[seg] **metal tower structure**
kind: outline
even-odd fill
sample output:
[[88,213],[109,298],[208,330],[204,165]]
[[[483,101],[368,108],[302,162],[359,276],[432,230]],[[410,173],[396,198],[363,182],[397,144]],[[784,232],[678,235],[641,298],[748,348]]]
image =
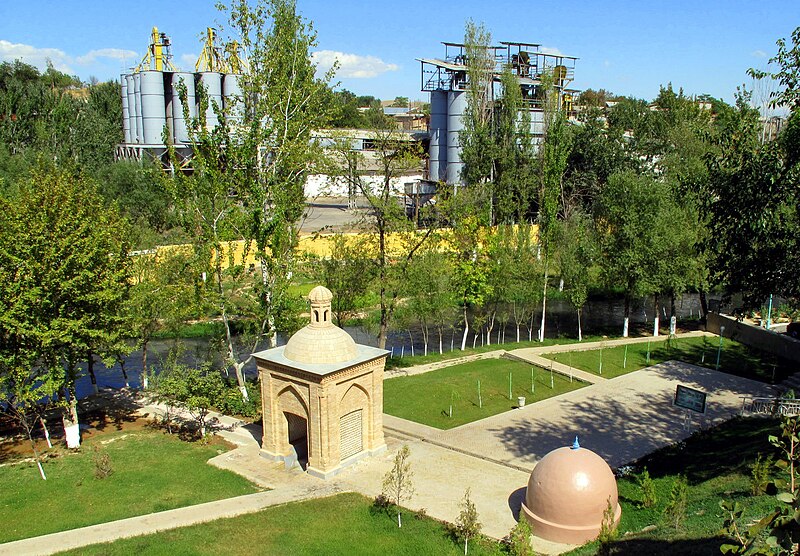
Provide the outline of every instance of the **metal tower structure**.
[[[430,94],[429,155],[428,180],[435,182],[445,182],[450,185],[463,185],[460,134],[464,127],[463,114],[467,106],[468,72],[467,47],[461,43],[444,42],[444,58],[418,58],[421,65],[421,90]],[[510,42],[502,41],[497,45],[488,47],[490,60],[494,60],[494,67],[489,68],[489,95],[492,103],[501,95],[500,81],[503,70],[508,67],[517,78],[523,101],[523,109],[529,112],[534,143],[540,143],[544,133],[543,79],[546,73],[552,75],[555,81],[554,85],[559,95],[559,107],[571,113],[574,90],[567,88],[574,78],[576,57],[542,51],[539,44],[524,42]]]

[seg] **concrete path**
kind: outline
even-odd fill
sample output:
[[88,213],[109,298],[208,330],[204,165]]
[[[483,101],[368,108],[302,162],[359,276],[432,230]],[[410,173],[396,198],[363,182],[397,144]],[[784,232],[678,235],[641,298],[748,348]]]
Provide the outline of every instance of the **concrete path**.
[[[679,362],[666,362],[661,364],[602,382],[530,405],[445,431],[426,427],[397,418],[385,417],[387,429],[477,457],[519,469],[531,470],[539,459],[553,449],[569,444],[578,434],[582,445],[598,453],[614,468],[643,456],[660,447],[682,440],[698,429],[709,427],[739,414],[742,396],[749,395],[763,396],[772,395],[772,387],[762,383]],[[707,411],[704,415],[690,413],[671,405],[678,383],[708,392]]]

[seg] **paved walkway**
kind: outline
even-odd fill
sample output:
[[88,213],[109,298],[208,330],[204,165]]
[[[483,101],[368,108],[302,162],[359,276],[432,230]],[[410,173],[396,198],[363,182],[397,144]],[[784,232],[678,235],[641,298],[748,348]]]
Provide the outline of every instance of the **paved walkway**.
[[[464,492],[468,486],[487,535],[500,539],[515,525],[530,471],[539,459],[551,450],[569,444],[579,434],[582,445],[600,454],[614,468],[738,414],[742,395],[765,396],[773,394],[769,385],[682,363],[668,362],[608,380],[596,381],[588,387],[446,431],[384,415],[388,450],[374,458],[366,458],[343,471],[332,480],[323,481],[259,457],[260,426],[244,425],[220,415],[220,434],[239,447],[209,460],[211,464],[240,473],[255,483],[275,490],[0,545],[0,554],[49,554],[61,550],[257,511],[267,506],[354,490],[372,498],[380,492],[383,477],[391,467],[395,452],[404,444],[409,444],[416,492],[406,506],[413,510],[425,509],[429,516],[451,522],[457,517]],[[708,391],[707,414],[699,416],[671,406],[677,383]],[[538,542],[535,547],[539,553],[557,553],[569,547]],[[541,356],[542,351],[560,347],[515,349],[517,357]],[[159,406],[148,406],[141,410],[152,415],[160,410]],[[599,347],[599,343],[581,345],[587,350]],[[615,345],[618,340],[609,340],[602,345]]]

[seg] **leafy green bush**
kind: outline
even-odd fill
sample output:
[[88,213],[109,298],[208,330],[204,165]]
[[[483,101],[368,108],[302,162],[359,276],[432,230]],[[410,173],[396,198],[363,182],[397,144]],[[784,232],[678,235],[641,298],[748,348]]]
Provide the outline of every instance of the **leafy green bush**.
[[261,412],[261,402],[260,389],[257,384],[248,384],[247,388],[249,399],[246,403],[243,399],[241,393],[236,383],[228,383],[214,404],[215,408],[221,413],[228,415],[240,416],[250,418],[255,418],[259,416]]

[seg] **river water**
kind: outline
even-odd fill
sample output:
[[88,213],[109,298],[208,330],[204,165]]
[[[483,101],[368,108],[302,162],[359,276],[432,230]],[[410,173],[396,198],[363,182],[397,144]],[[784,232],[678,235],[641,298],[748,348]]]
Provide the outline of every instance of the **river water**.
[[[582,330],[585,335],[601,333],[621,337],[625,302],[622,298],[588,300],[582,312]],[[573,307],[565,300],[547,300],[546,337],[577,336],[577,316]],[[407,331],[394,331],[389,334],[386,347],[395,356],[424,353],[421,330],[412,328],[410,336]],[[211,353],[209,339],[182,339],[183,362],[190,365],[212,359],[216,366],[220,364],[219,356]],[[118,389],[126,386],[119,364],[108,368],[101,363],[95,362],[95,370],[98,386]],[[175,340],[153,340],[148,347],[148,366],[156,370],[161,367],[169,352],[179,343]],[[630,320],[631,327],[638,325],[653,325],[653,298],[635,300],[631,307]],[[698,294],[686,294],[676,301],[676,312],[679,323],[684,320],[698,317],[702,309]],[[125,367],[128,374],[128,382],[131,387],[139,388],[142,365],[140,349],[127,356]],[[443,349],[448,352],[452,346],[459,349],[463,330],[459,326],[444,331]],[[376,346],[376,337],[360,328],[344,327],[357,343]],[[78,397],[84,397],[94,392],[89,376],[82,376],[77,383]],[[504,335],[500,330],[500,339],[509,342],[514,341],[516,333],[513,322],[507,324]],[[428,352],[438,351],[438,337],[432,329]],[[255,361],[251,361],[244,369],[246,377],[256,377]],[[487,340],[479,335],[476,340],[471,332],[468,338],[468,345],[480,345]],[[661,315],[662,327],[668,326],[669,307],[665,307]],[[533,333],[535,339],[541,318],[536,314]],[[523,327],[520,332],[522,341],[528,339],[528,331]],[[497,343],[498,324],[492,334],[492,343]],[[285,345],[286,337],[278,335],[278,345]],[[709,296],[709,301],[719,299],[714,296]],[[668,299],[661,299],[662,303],[668,303]]]

